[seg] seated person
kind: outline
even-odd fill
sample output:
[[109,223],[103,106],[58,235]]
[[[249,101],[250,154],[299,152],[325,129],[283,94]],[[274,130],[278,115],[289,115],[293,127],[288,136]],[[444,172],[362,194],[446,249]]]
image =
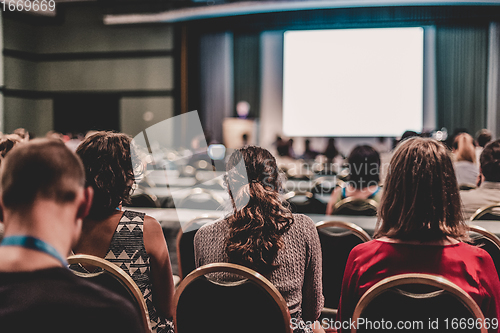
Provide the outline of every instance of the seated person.
[[460,194],[462,201],[465,218],[468,219],[480,208],[491,205],[500,203],[500,140],[489,143],[484,149],[480,158],[480,175],[478,184],[478,188],[467,191],[461,191]]
[[381,196],[381,189],[378,184],[379,182],[380,158],[378,152],[368,145],[356,146],[351,152],[348,158],[349,172],[349,177],[345,187],[337,187],[332,193],[329,201],[327,205],[326,215],[331,215],[336,203],[348,197],[352,197],[358,199],[372,199],[378,202]]
[[301,158],[305,160],[314,160],[319,153],[318,152],[311,149],[310,145],[310,141],[311,140],[307,139],[305,141],[305,149],[303,154]]
[[327,164],[332,164],[334,161],[335,157],[336,157],[340,154],[335,144],[335,139],[333,138],[329,138],[328,141],[327,145],[323,154],[327,159]]
[[476,164],[475,149],[473,139],[468,133],[460,133],[455,137],[453,145],[453,151],[455,158],[454,167],[458,185],[474,186],[476,184],[479,173],[479,169]]
[[131,138],[125,134],[108,132],[97,132],[85,139],[78,147],[76,152],[82,159],[86,173],[86,183],[93,188],[95,194],[89,214],[83,221],[82,234],[79,242],[73,248],[74,252],[94,255],[112,262],[129,274],[142,292],[147,306],[152,328],[156,332],[173,332],[173,323],[166,318],[171,318],[173,310],[171,306],[174,288],[169,254],[160,224],[153,218],[142,213],[122,209],[122,203],[129,203],[132,186],[134,182],[134,169],[132,163]]
[[23,141],[21,137],[15,134],[11,134],[9,135],[5,135],[0,138],[0,164],[10,150],[15,146]]
[[500,318],[500,283],[496,269],[490,255],[482,249],[462,242],[469,239],[466,226],[461,211],[458,189],[452,163],[444,146],[436,140],[425,138],[412,138],[401,143],[395,152],[390,164],[391,171],[388,175],[379,212],[381,223],[374,235],[375,240],[358,245],[350,253],[345,269],[339,306],[337,320],[345,321],[352,317],[356,304],[364,293],[375,284],[383,279],[394,275],[406,273],[424,273],[442,276],[460,287],[470,295],[481,309],[486,318]]
[[[216,262],[228,262],[242,265],[255,270],[265,276],[280,292],[287,303],[291,316],[297,323],[295,332],[323,332],[319,324],[303,329],[304,322],[317,320],[325,303],[322,293],[322,268],[321,249],[318,235],[313,221],[305,215],[293,214],[281,201],[279,192],[281,183],[275,158],[265,149],[254,146],[248,146],[235,151],[231,156],[227,164],[227,179],[229,194],[234,213],[226,218],[204,226],[198,230],[194,239],[195,259],[197,267]],[[237,166],[243,159],[246,172]],[[214,279],[224,280],[224,276],[218,276]]]
[[475,149],[476,157],[476,163],[479,163],[480,159],[480,156],[484,148],[492,139],[492,132],[486,129],[482,129],[476,133],[476,145]]
[[0,179],[1,187],[1,206],[5,228],[5,236],[0,246],[0,322],[2,332],[104,332],[144,332],[139,315],[131,303],[124,298],[78,277],[66,268],[66,256],[80,235],[82,220],[88,212],[92,198],[92,188],[85,188],[85,174],[80,159],[60,141],[37,139],[14,148],[2,162]]

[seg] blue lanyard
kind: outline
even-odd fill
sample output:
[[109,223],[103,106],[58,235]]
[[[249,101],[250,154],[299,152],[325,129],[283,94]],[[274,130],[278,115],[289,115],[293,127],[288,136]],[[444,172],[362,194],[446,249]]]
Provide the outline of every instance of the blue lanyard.
[[47,243],[37,238],[30,236],[18,235],[13,236],[9,236],[4,238],[0,244],[0,246],[17,246],[38,251],[43,252],[53,257],[62,263],[62,264],[66,269],[68,265],[66,259],[60,255],[58,251],[54,247]]

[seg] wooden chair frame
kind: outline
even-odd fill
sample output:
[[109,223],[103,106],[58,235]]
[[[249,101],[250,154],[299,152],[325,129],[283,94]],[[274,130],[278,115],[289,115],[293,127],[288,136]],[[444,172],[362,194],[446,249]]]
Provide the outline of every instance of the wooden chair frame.
[[323,228],[334,227],[340,228],[347,229],[353,233],[365,242],[371,241],[372,239],[368,233],[356,224],[350,222],[340,221],[321,221],[317,223],[316,222],[316,227],[318,230]]
[[310,199],[311,198],[315,195],[312,192],[308,191],[290,191],[283,195],[283,200],[285,200],[285,201],[295,197],[296,196],[303,195]]
[[[372,199],[361,199],[350,197],[348,197],[341,200],[335,204],[333,210],[332,214],[333,214],[344,205],[349,203],[358,202],[362,202],[371,206],[377,210],[378,206],[378,202]],[[354,210],[356,210],[355,207]]]
[[500,208],[500,203],[482,207],[477,210],[476,211],[470,218],[470,222],[471,221],[477,220],[487,213],[491,211],[492,211],[493,208]]
[[500,251],[500,238],[496,236],[496,235],[482,227],[475,225],[468,225],[469,231],[477,233],[487,238],[495,244],[498,248]]
[[[417,273],[411,273],[409,274],[400,274],[383,279],[374,285],[367,291],[366,291],[357,304],[354,312],[352,320],[357,321],[368,304],[383,292],[388,289],[402,285],[415,284],[423,284],[439,288],[452,294],[458,298],[467,308],[476,319],[481,319],[484,323],[484,316],[481,310],[474,300],[460,287],[441,276]],[[482,324],[481,333],[487,333],[488,331]],[[351,329],[351,333],[357,333],[357,329],[355,326]]]
[[185,225],[184,229],[182,227],[179,231],[176,238],[176,246],[177,254],[176,252],[177,257],[179,276],[181,280],[186,276],[183,275],[182,268],[182,262],[180,253],[179,248],[180,250],[180,245],[181,239],[184,233],[184,230],[188,228],[192,225],[200,220],[211,219],[215,221],[216,220],[220,218],[220,217],[204,214],[203,214],[191,220]]
[[[115,277],[129,290],[139,307],[141,318],[143,322],[145,331],[147,332],[151,332],[150,320],[146,304],[143,296],[139,288],[130,276],[118,266],[104,259],[95,256],[83,254],[79,254],[75,255],[72,255],[67,258],[68,265],[75,264],[86,264],[98,267],[111,274]],[[103,272],[93,273],[83,273],[73,271],[77,276],[86,277],[84,276],[90,277],[100,274]]]
[[[314,181],[311,187],[311,190],[315,188],[316,186],[320,185],[324,182],[329,181],[326,179],[328,178],[324,176],[316,179]],[[343,187],[345,186],[345,182],[336,177],[335,178],[335,184],[333,189],[332,187],[332,192],[334,191],[336,187]]]
[[210,273],[219,272],[225,272],[235,274],[241,276],[254,282],[268,292],[272,297],[279,307],[283,317],[284,322],[286,323],[285,331],[288,333],[293,333],[290,324],[290,315],[286,301],[284,299],[280,293],[272,283],[259,273],[249,268],[240,265],[228,263],[211,263],[198,268],[192,272],[181,282],[174,295],[173,302],[174,308],[174,317],[173,315],[175,331],[177,333],[177,306],[181,295],[186,287],[193,281],[199,277]]

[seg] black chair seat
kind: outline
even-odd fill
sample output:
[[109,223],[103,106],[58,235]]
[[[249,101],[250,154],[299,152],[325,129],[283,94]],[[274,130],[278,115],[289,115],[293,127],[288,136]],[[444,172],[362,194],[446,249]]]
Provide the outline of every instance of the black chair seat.
[[339,302],[341,291],[343,277],[345,268],[350,251],[356,246],[371,239],[361,228],[351,223],[336,221],[320,222],[316,225],[321,245],[322,253],[323,294],[325,298],[324,308],[337,309]]
[[[466,323],[474,321],[479,318],[484,324],[484,317],[479,307],[471,297],[459,287],[440,276],[414,273],[415,274],[403,274],[390,277],[379,282],[369,289],[361,298],[354,311],[352,321],[364,320],[365,324],[370,322],[376,325],[361,324],[350,332],[371,332],[471,332],[488,332],[485,328],[479,329],[474,326],[464,325],[460,327],[452,324],[453,317]],[[382,319],[387,325],[381,328]]]
[[[174,322],[177,333],[196,333],[201,332],[212,333],[281,333],[291,333],[290,324],[290,318],[285,301],[273,285],[259,274],[252,270],[238,265],[218,263],[204,266],[199,268],[186,277],[179,286],[174,297]],[[209,277],[217,272],[228,273],[233,276],[237,275],[240,281],[230,282],[212,281]]]

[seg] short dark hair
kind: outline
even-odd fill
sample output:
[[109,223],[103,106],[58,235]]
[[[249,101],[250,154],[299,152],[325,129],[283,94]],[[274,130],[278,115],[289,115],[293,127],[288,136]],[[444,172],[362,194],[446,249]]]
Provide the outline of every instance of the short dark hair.
[[492,139],[492,135],[490,131],[486,129],[483,129],[478,132],[476,136],[478,138],[476,139],[479,146],[484,148],[488,142],[490,142]]
[[480,159],[481,171],[486,181],[496,182],[500,182],[500,140],[496,140],[486,145],[481,154]]
[[78,147],[76,152],[82,160],[85,170],[87,186],[92,186],[94,193],[93,203],[88,216],[91,218],[100,219],[105,218],[113,213],[120,203],[130,203],[130,194],[134,180],[134,170],[131,158],[131,138],[127,134],[104,131],[100,131],[86,138]]
[[438,240],[448,236],[458,239],[466,240],[468,236],[461,208],[461,204],[458,187],[453,165],[445,147],[435,139],[415,137],[406,140],[398,146],[391,160],[389,172],[386,178],[379,214],[378,228],[375,233],[376,238],[384,236],[405,240],[418,240],[423,241]]
[[362,188],[370,186],[372,184],[378,184],[379,180],[380,162],[380,157],[378,152],[370,146],[366,145],[361,145],[355,147],[351,152],[348,158],[349,172],[350,170],[349,182],[357,188]]
[[18,145],[12,149],[2,162],[0,179],[2,199],[5,207],[12,209],[24,208],[34,203],[37,198],[41,198],[53,200],[59,203],[66,203],[75,200],[78,188],[82,188],[85,182],[83,166],[79,158],[72,152],[60,140],[42,139],[37,139]]

